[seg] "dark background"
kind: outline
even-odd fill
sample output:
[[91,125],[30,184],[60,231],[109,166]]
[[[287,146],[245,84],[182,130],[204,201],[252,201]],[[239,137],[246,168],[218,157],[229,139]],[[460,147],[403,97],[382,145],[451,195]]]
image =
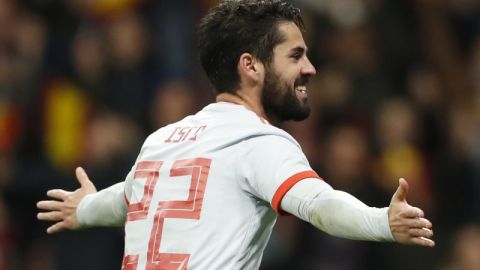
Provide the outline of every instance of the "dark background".
[[[401,176],[410,182],[409,202],[422,208],[433,223],[437,247],[430,249],[386,243],[349,241],[333,238],[294,218],[280,218],[264,256],[262,269],[327,269],[331,270],[370,269],[437,269],[479,270],[480,264],[480,2],[475,0],[297,0],[307,25],[306,39],[310,58],[319,72],[308,87],[313,114],[307,121],[283,125],[301,144],[314,169],[334,187],[351,193],[372,206],[387,206]],[[76,189],[74,167],[83,166],[99,189],[123,180],[133,163],[143,141],[149,133],[198,109],[214,100],[213,90],[199,66],[195,49],[195,24],[215,1],[57,0],[0,0],[0,270],[120,269],[123,250],[123,230],[102,228],[48,235],[44,232],[48,224],[36,221],[35,203],[51,188]]]

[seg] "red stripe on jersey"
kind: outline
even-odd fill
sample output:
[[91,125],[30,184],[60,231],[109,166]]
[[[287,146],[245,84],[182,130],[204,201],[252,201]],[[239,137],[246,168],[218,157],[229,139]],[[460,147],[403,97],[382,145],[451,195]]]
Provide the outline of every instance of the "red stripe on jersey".
[[319,177],[317,173],[313,171],[304,171],[295,174],[284,181],[277,190],[274,195],[271,204],[273,208],[278,214],[283,215],[289,215],[288,213],[283,211],[280,209],[280,205],[281,201],[286,193],[298,182],[307,178],[316,178],[321,179],[323,178]]

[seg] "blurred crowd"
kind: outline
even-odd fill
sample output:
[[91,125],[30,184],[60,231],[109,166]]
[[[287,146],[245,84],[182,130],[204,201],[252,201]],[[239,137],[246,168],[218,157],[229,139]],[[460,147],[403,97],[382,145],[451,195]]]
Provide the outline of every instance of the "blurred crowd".
[[[331,270],[396,269],[480,270],[480,110],[480,2],[476,0],[292,0],[301,10],[307,25],[306,39],[310,57],[318,72],[308,87],[313,113],[308,120],[298,123],[289,122],[281,125],[299,141],[313,168],[333,187],[349,192],[372,206],[387,206],[397,186],[399,176],[410,182],[409,202],[422,208],[433,223],[437,247],[430,249],[392,244],[341,240],[331,237],[292,217],[280,217],[260,269],[327,269]],[[76,189],[74,168],[82,165],[99,189],[123,180],[132,165],[143,141],[149,133],[198,110],[214,100],[214,93],[200,67],[195,50],[195,24],[216,0],[179,1],[175,0],[0,0],[0,270],[120,269],[123,250],[123,232],[121,228],[98,228],[46,236],[47,224],[36,221],[35,203],[51,188]]]

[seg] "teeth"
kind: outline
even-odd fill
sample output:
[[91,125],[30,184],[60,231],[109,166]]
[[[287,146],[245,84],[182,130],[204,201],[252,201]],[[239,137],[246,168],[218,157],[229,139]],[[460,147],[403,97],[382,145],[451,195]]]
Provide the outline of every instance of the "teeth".
[[306,86],[298,86],[297,85],[296,90],[302,92],[307,92],[307,90]]

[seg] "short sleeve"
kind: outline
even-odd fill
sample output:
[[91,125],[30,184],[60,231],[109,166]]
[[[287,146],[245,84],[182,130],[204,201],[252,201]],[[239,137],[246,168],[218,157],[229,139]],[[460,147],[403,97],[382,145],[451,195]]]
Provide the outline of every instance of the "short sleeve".
[[308,162],[299,145],[289,139],[275,135],[266,135],[249,139],[245,141],[242,147],[245,154],[240,163],[242,164],[240,174],[242,174],[247,184],[248,191],[262,200],[270,202],[273,209],[280,214],[286,214],[280,210],[280,204],[283,197],[296,183],[304,179],[311,178],[320,178],[317,173],[313,171]]

